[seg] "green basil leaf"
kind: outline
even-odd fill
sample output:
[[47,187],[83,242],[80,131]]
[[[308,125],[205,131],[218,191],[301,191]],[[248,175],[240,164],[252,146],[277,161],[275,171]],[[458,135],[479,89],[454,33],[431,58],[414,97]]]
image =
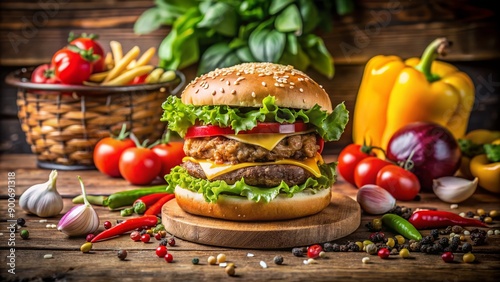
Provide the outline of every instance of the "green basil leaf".
[[186,10],[190,8],[195,7],[198,5],[198,0],[155,0],[155,3],[157,6],[172,9],[177,9]]
[[283,53],[285,47],[286,41],[286,35],[276,30],[268,29],[257,29],[252,32],[249,38],[249,46],[252,53],[255,58],[260,61],[265,62],[277,62],[281,57]]
[[248,46],[244,46],[237,49],[236,50],[236,54],[241,61],[244,62],[255,62],[256,60],[253,56],[251,50],[250,52],[250,48]]
[[352,0],[335,0],[337,13],[339,15],[345,15],[352,12],[354,8],[354,4]]
[[312,1],[308,0],[299,0],[299,8],[301,17],[303,21],[303,33],[309,33],[314,31],[318,25],[320,21],[320,17],[317,8]]
[[302,34],[302,27],[303,25],[301,16],[297,7],[294,3],[286,8],[281,13],[277,15],[275,22],[275,27],[277,31],[284,32],[294,32],[299,35]]
[[202,20],[197,24],[197,27],[202,28],[212,28],[222,35],[229,36],[235,36],[237,31],[237,16],[235,11],[233,7],[223,2],[219,2],[207,8]]
[[299,45],[297,46],[297,50],[296,54],[293,54],[289,49],[289,43],[283,54],[283,55],[280,59],[279,63],[286,65],[292,65],[296,68],[303,71],[306,71],[310,64],[310,62],[309,58]]
[[269,9],[269,13],[270,15],[274,15],[281,11],[287,6],[292,3],[296,1],[294,0],[272,0]]
[[139,34],[146,34],[151,32],[159,28],[166,20],[162,17],[160,8],[155,7],[149,9],[142,13],[134,24],[134,33]]
[[333,59],[331,55],[325,46],[323,40],[319,37],[310,33],[304,40],[306,46],[304,50],[310,59],[312,67],[322,74],[331,79],[334,75],[334,68]]
[[214,45],[213,45],[206,50],[202,56],[198,71],[199,75],[200,74],[206,73],[217,68],[222,68],[232,66],[241,63],[240,59],[238,57],[232,49],[225,43],[219,43]]
[[287,36],[287,50],[293,55],[297,55],[299,46],[298,40],[295,34],[292,33],[288,33]]

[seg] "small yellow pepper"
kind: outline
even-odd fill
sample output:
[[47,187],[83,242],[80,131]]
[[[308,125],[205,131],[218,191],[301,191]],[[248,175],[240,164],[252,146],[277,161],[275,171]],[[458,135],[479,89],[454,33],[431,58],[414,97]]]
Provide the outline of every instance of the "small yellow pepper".
[[489,191],[495,193],[500,193],[500,139],[499,139],[492,142],[489,146],[489,150],[485,147],[486,154],[482,154],[474,157],[470,162],[470,169],[473,176],[478,177],[480,186]]
[[450,45],[446,38],[438,38],[429,45],[424,52],[421,59],[411,58],[404,61],[396,56],[376,56],[367,63],[356,101],[353,122],[353,141],[357,144],[365,143],[386,149],[389,140],[396,131],[407,124],[418,121],[433,122],[441,125],[449,129],[456,139],[462,137],[465,133],[474,100],[475,92],[473,83],[469,76],[450,64],[434,60],[439,54],[443,54],[445,48]]
[[468,133],[462,138],[458,140],[462,154],[461,161],[461,165],[459,170],[462,175],[463,176],[469,179],[473,179],[474,177],[471,172],[470,166],[470,162],[472,158],[478,155],[484,154],[483,144],[489,144],[500,138],[500,131],[496,131],[484,129],[476,129]]

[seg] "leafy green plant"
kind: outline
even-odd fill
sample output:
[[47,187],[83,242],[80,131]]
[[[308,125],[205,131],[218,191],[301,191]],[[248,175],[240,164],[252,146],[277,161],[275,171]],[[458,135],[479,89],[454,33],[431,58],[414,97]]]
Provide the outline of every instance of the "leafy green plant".
[[352,0],[159,0],[155,0],[156,6],[147,10],[139,17],[134,26],[135,34],[146,34],[165,25],[171,26],[171,30],[159,46],[158,51],[160,66],[170,69],[181,69],[199,62],[198,74],[205,73],[214,69],[231,66],[239,63],[260,61],[294,65],[298,69],[305,70],[310,66],[329,78],[334,76],[333,59],[320,36],[315,33],[320,27],[328,31],[332,25],[331,21],[334,14],[342,15],[351,12],[353,8]]

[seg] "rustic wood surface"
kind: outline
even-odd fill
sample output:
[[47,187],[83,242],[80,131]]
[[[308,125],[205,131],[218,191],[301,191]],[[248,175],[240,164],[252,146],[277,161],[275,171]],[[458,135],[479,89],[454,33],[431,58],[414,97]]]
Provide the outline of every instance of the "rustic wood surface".
[[271,222],[235,222],[191,215],[183,211],[175,201],[171,201],[164,205],[162,211],[162,222],[169,233],[186,240],[197,243],[215,246],[249,249],[279,249],[330,241],[336,240],[352,233],[359,227],[361,210],[357,202],[346,195],[333,192],[330,205],[318,214],[297,219]]
[[[294,281],[406,281],[496,281],[500,272],[500,235],[489,236],[486,245],[473,247],[477,262],[468,264],[462,261],[462,253],[455,253],[455,263],[444,263],[439,256],[412,252],[410,259],[403,259],[396,255],[386,260],[360,252],[328,252],[326,258],[316,260],[316,264],[303,264],[304,258],[292,256],[291,248],[268,250],[224,248],[193,243],[177,238],[175,246],[168,248],[174,257],[174,263],[168,264],[162,259],[156,257],[154,251],[157,245],[154,239],[148,244],[131,241],[127,235],[114,239],[96,243],[91,253],[81,253],[79,249],[84,242],[84,238],[69,238],[52,228],[47,228],[47,224],[57,224],[62,214],[43,223],[38,217],[26,214],[16,206],[15,217],[25,217],[30,235],[29,240],[22,240],[18,233],[14,234],[15,246],[9,246],[7,178],[9,172],[15,172],[16,202],[23,191],[33,184],[45,182],[50,171],[38,169],[34,155],[0,155],[0,180],[4,183],[0,195],[0,252],[0,281],[81,281],[154,281],[190,281],[211,280],[266,281],[271,280]],[[107,195],[113,192],[137,188],[120,179],[111,179],[95,171],[59,171],[57,186],[64,199],[64,213],[72,207],[71,199],[80,193],[76,176],[81,174],[89,194]],[[414,208],[424,207],[457,212],[475,211],[480,207],[487,211],[499,208],[500,197],[479,189],[474,196],[452,210],[449,205],[440,201],[432,194],[422,194],[420,201],[398,202],[399,205]],[[349,241],[361,241],[367,239],[370,233],[364,225],[375,217],[362,214],[360,226],[354,233],[333,242],[343,244]],[[236,277],[227,276],[224,269],[207,263],[208,256],[216,256],[221,253],[226,254],[228,261],[236,264]],[[333,188],[335,192],[354,199],[357,190],[340,178]],[[101,207],[96,207],[102,222],[110,219],[113,223],[122,218],[118,212]],[[8,273],[8,257],[12,247],[15,251],[15,275]],[[117,249],[126,249],[129,253],[126,261],[120,261],[116,256]],[[284,265],[274,265],[273,257],[280,254],[284,259]],[[500,224],[497,218],[488,230],[500,229]],[[190,262],[195,256],[200,259],[200,265],[194,265]],[[360,260],[366,256],[370,257],[370,263],[364,265]],[[268,268],[264,269],[260,266],[260,261],[267,262]],[[335,156],[325,156],[326,161],[335,160]],[[53,259],[43,259],[45,254],[52,254]],[[387,236],[396,235],[384,229]],[[422,231],[424,236],[430,231]]]

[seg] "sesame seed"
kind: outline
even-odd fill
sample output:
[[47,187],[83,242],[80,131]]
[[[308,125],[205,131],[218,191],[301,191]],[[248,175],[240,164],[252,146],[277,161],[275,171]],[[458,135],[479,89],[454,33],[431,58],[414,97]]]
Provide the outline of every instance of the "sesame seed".
[[204,89],[208,89],[209,88],[209,84],[207,82],[203,87]]
[[279,87],[279,83],[275,82],[277,83],[274,83],[274,86]]
[[261,73],[258,74],[259,77],[263,77],[265,75]]
[[288,83],[293,86],[294,85],[296,84],[293,82]]
[[233,89],[231,92],[231,94],[235,95],[236,94],[236,90]]
[[237,72],[236,75],[239,76],[242,74],[239,72]]
[[305,91],[301,88],[299,88],[300,93],[301,92],[303,92]]
[[220,88],[220,92],[223,93],[225,92],[223,88]]
[[251,95],[254,99],[256,96],[255,92],[252,92]]
[[290,89],[294,89],[294,86],[292,85],[291,84]]
[[301,82],[304,81],[304,78],[300,77],[297,79],[297,80]]
[[232,84],[237,85],[239,85],[239,83],[240,82],[236,81]]
[[321,85],[318,86],[323,89],[323,86]]
[[199,91],[199,89],[196,89],[195,93],[197,94]]
[[230,81],[228,80],[227,79],[226,83],[229,87],[230,85]]
[[216,91],[214,89],[211,94],[214,96],[216,95]]
[[279,87],[284,87],[284,85],[285,84],[281,83],[280,82]]
[[265,88],[267,86],[266,82],[262,82],[262,84]]
[[224,81],[224,78],[220,78],[220,81]]

